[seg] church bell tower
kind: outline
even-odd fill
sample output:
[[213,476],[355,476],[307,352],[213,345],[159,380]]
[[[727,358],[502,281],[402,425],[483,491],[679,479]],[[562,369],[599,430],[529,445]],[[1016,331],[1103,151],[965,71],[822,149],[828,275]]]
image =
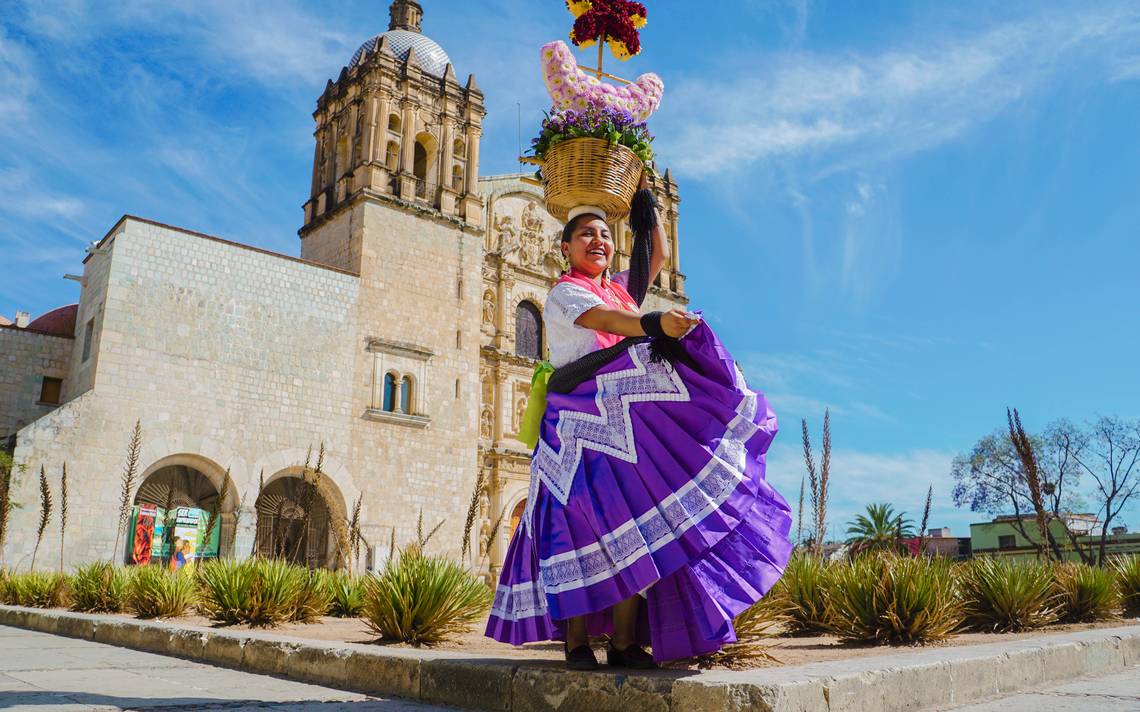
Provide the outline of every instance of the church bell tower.
[[304,223],[301,229],[302,255],[355,271],[359,266],[331,255],[308,241],[308,235],[360,200],[374,200],[411,210],[429,210],[455,223],[481,226],[483,203],[477,192],[484,98],[472,74],[460,85],[445,49],[421,32],[424,11],[416,0],[395,0],[389,8],[390,28],[363,43],[334,81],[330,80],[317,103],[314,154],[310,199],[304,204]]

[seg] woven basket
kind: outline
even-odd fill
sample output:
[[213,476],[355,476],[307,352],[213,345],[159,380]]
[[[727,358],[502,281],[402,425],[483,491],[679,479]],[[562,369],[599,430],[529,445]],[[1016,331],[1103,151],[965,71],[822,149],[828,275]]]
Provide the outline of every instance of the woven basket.
[[628,215],[632,198],[637,189],[643,169],[643,163],[629,148],[595,138],[576,138],[557,143],[546,152],[543,167],[545,201],[548,211],[559,220],[567,221],[569,209],[583,205],[594,205],[606,211],[609,222],[613,225]]

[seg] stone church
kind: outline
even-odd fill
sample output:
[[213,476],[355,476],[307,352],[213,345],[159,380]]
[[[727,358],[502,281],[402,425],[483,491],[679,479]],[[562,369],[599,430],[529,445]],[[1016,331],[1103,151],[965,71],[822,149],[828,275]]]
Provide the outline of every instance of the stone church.
[[[486,109],[473,73],[461,84],[444,49],[421,32],[423,7],[413,0],[395,0],[388,30],[366,41],[316,101],[311,195],[305,205],[298,258],[127,215],[86,251],[79,301],[34,319],[0,320],[0,435],[15,450],[15,502],[2,561],[25,567],[36,539],[39,471],[42,465],[55,492],[66,461],[70,480],[68,563],[127,555],[115,550],[121,479],[133,424],[141,423],[142,447],[133,502],[210,508],[229,471],[231,484],[222,504],[222,555],[246,558],[279,526],[299,517],[297,491],[309,449],[326,448],[322,471],[330,494],[306,520],[302,558],[312,565],[330,565],[334,546],[326,520],[346,518],[359,498],[364,549],[353,568],[374,568],[384,562],[392,533],[399,544],[414,540],[420,514],[427,529],[443,521],[429,548],[459,557],[464,523],[477,481],[484,483],[468,564],[494,574],[526,502],[530,453],[516,438],[535,363],[546,352],[541,318],[545,294],[559,274],[558,222],[544,210],[541,191],[517,175],[479,177],[479,146]],[[687,303],[678,261],[678,189],[668,174],[655,181],[671,254],[648,299],[653,309]],[[631,241],[628,226],[615,227],[617,269],[625,268]]]

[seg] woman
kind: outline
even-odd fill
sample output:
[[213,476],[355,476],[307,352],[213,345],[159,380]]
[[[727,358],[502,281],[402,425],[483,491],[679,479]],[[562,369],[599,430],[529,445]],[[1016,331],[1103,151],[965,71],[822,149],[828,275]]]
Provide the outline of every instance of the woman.
[[776,431],[776,419],[762,395],[749,390],[731,357],[701,318],[678,309],[639,315],[639,306],[664,262],[664,240],[652,196],[642,181],[629,218],[635,234],[630,271],[607,277],[615,246],[603,212],[587,205],[572,211],[560,244],[568,269],[549,294],[544,312],[553,373],[533,455],[527,508],[508,550],[487,629],[488,636],[513,644],[549,639],[562,640],[569,669],[594,669],[598,665],[587,636],[608,633],[607,662],[614,667],[650,668],[658,662],[708,653],[735,639],[731,620],[766,593],[781,574],[789,554],[790,512],[785,500],[764,481],[764,455]]

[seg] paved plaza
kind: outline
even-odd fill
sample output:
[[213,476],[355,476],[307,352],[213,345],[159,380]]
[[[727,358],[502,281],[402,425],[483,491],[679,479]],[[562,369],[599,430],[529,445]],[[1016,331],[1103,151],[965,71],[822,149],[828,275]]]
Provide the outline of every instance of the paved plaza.
[[0,710],[18,710],[30,712],[97,710],[251,710],[344,712],[445,712],[449,708],[404,701],[383,699],[307,684],[86,641],[0,626]]
[[952,708],[957,712],[1140,712],[1140,665],[1122,672],[1098,677],[1083,678],[1038,691],[1014,695],[987,702]]

